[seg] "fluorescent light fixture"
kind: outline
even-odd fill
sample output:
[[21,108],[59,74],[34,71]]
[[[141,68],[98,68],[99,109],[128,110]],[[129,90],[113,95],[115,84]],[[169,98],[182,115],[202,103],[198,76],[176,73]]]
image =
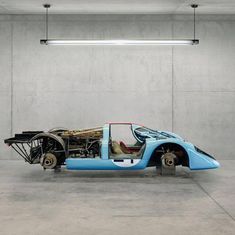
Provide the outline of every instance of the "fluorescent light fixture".
[[97,45],[112,46],[112,45],[116,46],[123,45],[156,45],[195,45],[199,44],[199,40],[197,39],[175,39],[177,40],[169,39],[165,39],[167,40],[161,39],[148,39],[144,40],[134,39],[121,39],[101,40],[89,40],[85,39],[73,40],[64,39],[66,40],[58,39],[60,40],[54,39],[43,39],[39,42],[43,45],[76,45],[93,46]]
[[71,39],[73,40],[65,39],[49,39],[48,36],[48,9],[52,6],[49,4],[45,4],[43,5],[46,10],[46,16],[45,39],[41,39],[40,42],[43,45],[71,45],[90,46],[94,46],[98,45],[105,46],[107,45],[112,46],[120,46],[127,45],[131,46],[140,45],[172,45],[195,45],[199,44],[199,39],[195,38],[196,34],[195,27],[195,9],[199,6],[196,4],[192,4],[191,7],[193,8],[194,12],[194,25],[193,29],[194,35],[193,39]]

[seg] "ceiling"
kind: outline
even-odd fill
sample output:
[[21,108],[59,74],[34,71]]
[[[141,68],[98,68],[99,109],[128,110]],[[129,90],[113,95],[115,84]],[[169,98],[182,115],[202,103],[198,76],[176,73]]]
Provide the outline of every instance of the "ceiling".
[[42,5],[49,2],[52,6],[50,10],[50,14],[191,14],[192,10],[189,6],[193,3],[199,4],[199,8],[197,10],[197,14],[235,14],[235,0],[174,0],[0,0],[0,14],[40,14],[46,12],[42,6]]

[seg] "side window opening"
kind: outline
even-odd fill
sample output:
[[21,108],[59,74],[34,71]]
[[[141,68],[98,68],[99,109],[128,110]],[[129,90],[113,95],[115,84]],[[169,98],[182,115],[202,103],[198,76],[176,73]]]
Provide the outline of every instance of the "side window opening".
[[142,151],[143,151],[141,147],[143,146],[134,136],[132,132],[132,128],[131,124],[111,124],[110,127],[110,158],[114,158],[113,159],[117,158],[121,159],[128,158],[141,158],[142,156]]

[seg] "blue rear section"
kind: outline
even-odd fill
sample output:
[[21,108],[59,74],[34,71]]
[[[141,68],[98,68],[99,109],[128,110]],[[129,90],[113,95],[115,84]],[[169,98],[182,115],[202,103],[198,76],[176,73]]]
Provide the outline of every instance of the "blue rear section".
[[[146,138],[146,145],[140,161],[136,164],[132,166],[124,167],[119,166],[115,164],[113,160],[109,158],[109,124],[105,124],[103,128],[103,136],[101,150],[101,158],[88,158],[84,159],[78,158],[67,158],[66,163],[67,169],[72,170],[140,170],[146,168],[149,160],[154,151],[159,145],[167,143],[174,143],[179,145],[184,148],[188,155],[189,161],[189,168],[192,170],[201,170],[218,168],[220,165],[217,161],[210,157],[197,151],[194,146],[190,143],[185,141],[180,137],[173,133],[171,133],[173,138],[168,138],[160,140],[156,140],[155,138]],[[139,127],[136,124],[135,127]]]

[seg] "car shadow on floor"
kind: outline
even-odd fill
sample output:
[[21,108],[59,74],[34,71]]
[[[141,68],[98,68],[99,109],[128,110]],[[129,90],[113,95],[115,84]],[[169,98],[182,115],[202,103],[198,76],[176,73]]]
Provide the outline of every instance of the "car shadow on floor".
[[189,180],[191,181],[191,176],[186,169],[182,168],[183,167],[178,167],[175,175],[161,175],[157,172],[155,167],[153,167],[140,171],[80,171],[73,171],[63,168],[59,171],[49,170],[44,171],[39,168],[21,174],[21,177],[26,178],[31,181],[38,182],[81,182],[127,182],[125,181],[151,183],[156,182],[160,183],[175,182],[181,182],[183,183]]

